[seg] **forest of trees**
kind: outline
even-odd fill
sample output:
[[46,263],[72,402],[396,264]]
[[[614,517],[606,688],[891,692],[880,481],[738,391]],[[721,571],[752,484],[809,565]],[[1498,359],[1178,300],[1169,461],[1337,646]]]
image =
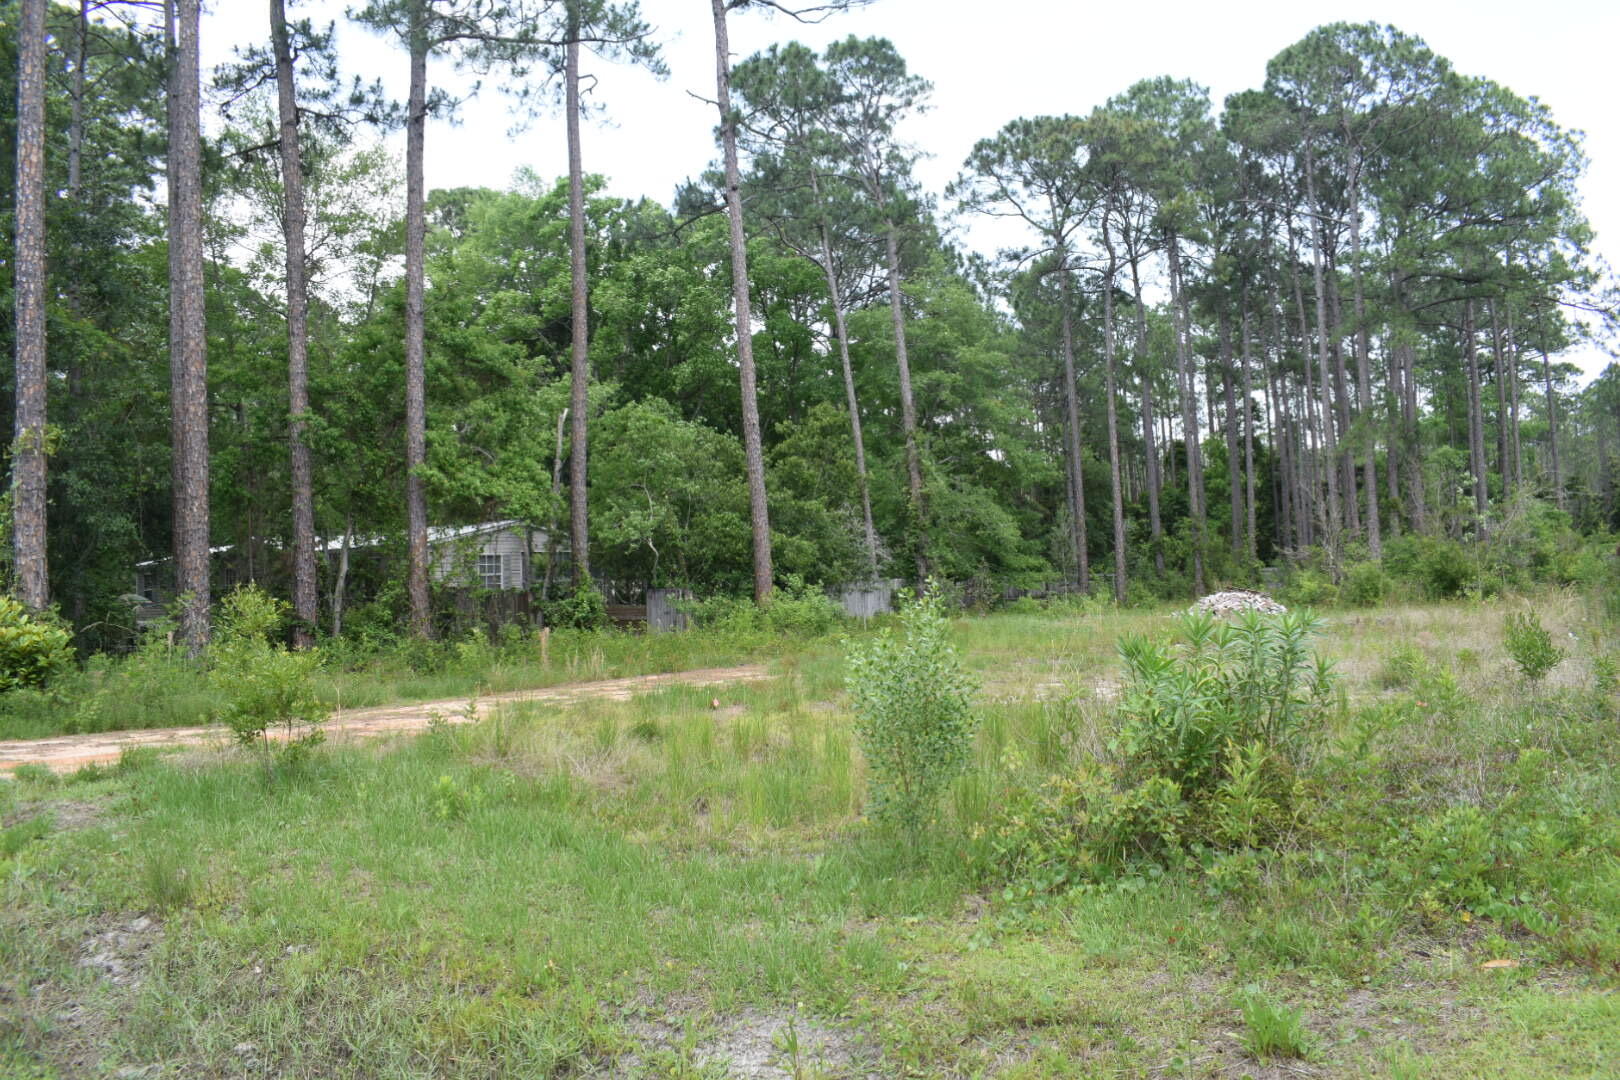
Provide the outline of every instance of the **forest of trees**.
[[[1309,563],[1332,575],[1414,536],[1475,544],[1532,504],[1590,533],[1616,525],[1620,366],[1584,386],[1562,354],[1614,320],[1613,297],[1577,199],[1582,143],[1536,101],[1454,68],[1417,39],[1380,25],[1326,25],[1281,51],[1219,110],[1199,84],[1163,76],[984,132],[946,191],[925,190],[903,133],[932,90],[887,40],[852,35],[819,51],[791,41],[732,58],[727,23],[791,4],[713,0],[718,108],[713,168],[661,204],[615,197],[580,142],[582,56],[663,71],[658,35],[632,2],[593,0],[369,0],[352,18],[396,46],[410,96],[395,104],[334,54],[334,33],[266,0],[263,43],[215,72],[199,69],[199,0],[13,0],[0,4],[0,134],[5,261],[0,336],[11,350],[7,580],[27,606],[59,609],[90,649],[117,639],[138,561],[171,558],[185,639],[199,650],[209,637],[211,547],[292,600],[305,642],[341,622],[348,539],[390,537],[391,572],[376,601],[414,633],[431,633],[428,525],[515,518],[572,540],[572,580],[544,578],[551,596],[604,580],[768,596],[783,581],[827,585],[888,576],[1019,586],[1061,581],[1123,601],[1254,581],[1262,564]],[[427,116],[485,107],[429,84],[431,55],[486,74],[524,110],[564,110],[566,175],[522,175],[509,189],[426,190]],[[988,258],[957,246],[946,225],[978,214],[1016,222],[1024,245]],[[383,140],[403,127],[403,161]]]

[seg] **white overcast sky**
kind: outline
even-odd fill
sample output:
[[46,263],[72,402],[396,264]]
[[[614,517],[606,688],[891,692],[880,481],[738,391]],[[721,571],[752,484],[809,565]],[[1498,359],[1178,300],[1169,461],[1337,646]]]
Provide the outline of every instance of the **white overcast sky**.
[[[937,194],[956,173],[973,143],[1017,116],[1088,111],[1139,79],[1166,74],[1207,85],[1217,111],[1229,93],[1261,85],[1267,60],[1320,23],[1377,20],[1419,37],[1463,73],[1483,75],[1547,104],[1563,126],[1584,131],[1591,167],[1582,185],[1585,211],[1598,233],[1596,252],[1620,266],[1620,110],[1615,107],[1616,46],[1620,44],[1620,3],[1600,0],[1431,0],[1162,2],[1112,3],[1053,0],[878,0],[868,7],[810,26],[753,12],[732,14],[729,31],[735,60],[776,42],[797,39],[815,47],[848,35],[888,37],[915,72],[934,83],[931,111],[913,120],[903,135],[930,155],[918,167],[923,184]],[[715,109],[691,95],[714,96],[713,22],[706,0],[642,0],[643,14],[656,28],[671,75],[662,82],[638,71],[588,59],[585,68],[600,79],[594,98],[605,114],[584,133],[585,169],[606,175],[612,194],[668,202],[681,179],[698,174],[714,157]],[[566,171],[561,117],[544,116],[515,137],[506,100],[489,90],[462,107],[458,124],[432,123],[427,133],[426,176],[429,187],[506,186],[520,166],[551,176]],[[408,70],[398,42],[345,23],[346,0],[299,0],[292,14],[338,22],[340,57],[347,73],[382,78],[389,92],[403,100]],[[232,46],[267,38],[267,5],[261,0],[211,0],[203,29],[204,70],[229,57]],[[429,78],[454,90],[459,79],[448,62],[431,67]],[[1608,359],[1595,351],[1569,357],[1593,375]],[[990,250],[1006,237],[968,231],[967,242]]]

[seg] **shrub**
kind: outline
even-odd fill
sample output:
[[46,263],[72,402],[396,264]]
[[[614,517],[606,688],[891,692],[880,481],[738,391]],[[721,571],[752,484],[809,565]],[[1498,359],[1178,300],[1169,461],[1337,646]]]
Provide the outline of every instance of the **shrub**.
[[797,575],[789,575],[764,607],[755,604],[751,597],[722,595],[692,602],[686,606],[698,627],[743,638],[789,634],[810,638],[824,636],[844,624],[844,615],[840,605],[815,586],[809,584]]
[[1379,684],[1385,689],[1409,688],[1415,685],[1427,672],[1430,666],[1425,656],[1417,647],[1407,641],[1396,645],[1385,661],[1379,674]]
[[1203,614],[1183,616],[1173,644],[1126,636],[1119,645],[1127,675],[1111,762],[1092,761],[1049,779],[1040,789],[1009,792],[991,844],[1002,872],[1038,893],[1114,874],[1135,860],[1181,859],[1200,849],[1206,853],[1254,848],[1270,842],[1291,819],[1296,799],[1296,775],[1306,746],[1336,702],[1330,665],[1307,648],[1319,622],[1306,612],[1267,617],[1252,612],[1233,623],[1218,622]]
[[1333,584],[1325,575],[1313,570],[1303,570],[1297,574],[1289,584],[1285,594],[1290,604],[1297,607],[1314,607],[1331,606],[1339,600],[1339,587]]
[[605,598],[593,581],[586,579],[575,590],[548,603],[544,609],[544,617],[547,625],[560,628],[593,630],[605,628],[608,624]]
[[842,623],[844,616],[840,605],[815,586],[810,585],[796,575],[790,575],[775,592],[765,612],[767,627],[778,633],[791,633],[809,637],[818,637],[829,633]]
[[1389,578],[1381,566],[1374,562],[1362,562],[1352,566],[1346,571],[1340,590],[1341,599],[1352,606],[1363,607],[1372,607],[1382,602],[1389,591]]
[[866,647],[854,650],[849,659],[847,681],[859,740],[872,773],[871,798],[874,818],[886,824],[898,825],[913,833],[923,825],[942,790],[967,765],[978,720],[971,706],[972,684],[948,638],[948,624],[937,596],[928,596],[908,606],[899,616],[905,637],[897,638],[886,629]]
[[1600,654],[1592,658],[1593,692],[1603,698],[1611,697],[1620,686],[1620,659],[1611,654]]
[[1516,612],[1507,614],[1505,622],[1505,643],[1507,650],[1526,679],[1537,684],[1564,659],[1565,652],[1553,644],[1550,632],[1543,627],[1537,615],[1532,612]]
[[[237,738],[246,747],[263,741],[268,748],[267,732],[272,725],[283,723],[295,758],[321,739],[317,725],[326,717],[326,710],[314,696],[311,680],[321,661],[318,652],[293,652],[274,639],[284,624],[287,606],[254,584],[235,589],[222,603],[218,637],[212,654],[215,680],[226,693],[223,717]],[[293,740],[294,727],[301,724],[311,727],[299,740]]]
[[0,595],[0,692],[23,688],[42,688],[55,677],[71,668],[73,657],[69,632],[49,619],[32,613],[13,597]]
[[1190,797],[1213,791],[1229,773],[1229,766],[1254,742],[1274,763],[1296,762],[1306,735],[1316,730],[1332,704],[1330,665],[1307,648],[1321,624],[1312,614],[1296,611],[1273,617],[1250,612],[1234,622],[1220,622],[1205,614],[1187,614],[1179,620],[1179,640],[1169,646],[1132,635],[1122,639],[1119,648],[1128,680],[1122,696],[1119,733],[1112,745],[1129,778],[1166,777]]

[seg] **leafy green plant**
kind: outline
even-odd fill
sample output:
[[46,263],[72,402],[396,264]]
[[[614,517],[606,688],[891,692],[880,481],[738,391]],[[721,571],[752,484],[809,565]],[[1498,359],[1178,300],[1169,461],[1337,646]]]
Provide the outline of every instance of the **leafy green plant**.
[[149,907],[156,912],[170,912],[190,906],[195,896],[195,882],[190,870],[182,863],[179,855],[171,848],[154,844],[143,853],[140,867],[141,885]]
[[18,689],[43,687],[72,666],[73,657],[69,632],[48,618],[33,614],[22,604],[11,596],[0,595],[0,692]]
[[789,575],[773,594],[771,602],[765,612],[768,629],[778,633],[791,633],[806,637],[818,637],[828,634],[842,624],[844,618],[842,608],[819,588],[808,583],[796,575]]
[[902,638],[886,630],[868,645],[854,649],[849,657],[846,683],[851,699],[857,733],[872,774],[871,801],[875,819],[916,832],[926,822],[941,791],[966,767],[979,720],[971,704],[972,683],[948,637],[949,625],[938,597],[924,596],[901,612]]
[[1340,597],[1345,603],[1359,607],[1372,607],[1383,601],[1390,588],[1390,578],[1378,563],[1369,561],[1355,564],[1346,571],[1340,589]]
[[845,623],[842,608],[819,588],[806,582],[797,575],[789,575],[773,593],[769,603],[762,607],[754,603],[751,597],[722,595],[689,602],[683,605],[700,628],[736,638],[757,639],[764,645],[766,639],[789,635],[805,638],[814,638],[828,635]]
[[1330,606],[1338,602],[1341,590],[1325,574],[1312,570],[1304,570],[1296,574],[1285,591],[1285,595],[1290,603],[1297,607],[1319,607]]
[[543,611],[547,625],[560,628],[595,630],[605,628],[609,623],[606,607],[606,599],[592,580],[586,579],[573,591],[548,603]]
[[45,766],[33,763],[24,763],[15,767],[11,774],[14,781],[21,783],[29,783],[41,786],[54,786],[60,782],[61,778],[55,773]]
[[40,814],[32,817],[0,830],[0,858],[9,858],[15,856],[30,843],[47,835],[50,831],[52,822],[49,815]]
[[1505,647],[1524,677],[1532,683],[1538,683],[1565,658],[1565,652],[1553,644],[1550,632],[1542,626],[1538,616],[1533,612],[1511,612],[1505,618]]
[[1593,656],[1592,667],[1594,692],[1601,697],[1607,698],[1613,695],[1620,686],[1620,659],[1612,654],[1605,653]]
[[1247,850],[1271,843],[1293,816],[1299,769],[1306,749],[1338,702],[1331,665],[1308,647],[1320,623],[1307,613],[1266,616],[1250,613],[1230,624],[1202,615],[1185,615],[1171,643],[1126,635],[1118,646],[1127,674],[1110,761],[1086,761],[1033,790],[1015,788],[1002,798],[1003,810],[991,839],[995,861],[1005,875],[1033,894],[1117,875],[1133,862],[1185,861],[1189,853]]
[[[318,726],[328,714],[313,692],[312,680],[321,663],[318,652],[293,652],[274,639],[285,619],[286,605],[255,585],[235,589],[222,603],[218,638],[212,654],[215,681],[226,691],[223,718],[243,746],[262,745],[269,750],[268,729],[277,724],[284,725],[288,765],[300,760],[323,739]],[[300,725],[306,729],[299,737],[293,735]]]
[[1200,613],[1181,617],[1176,641],[1168,645],[1137,636],[1125,636],[1118,645],[1128,680],[1121,699],[1120,727],[1112,746],[1130,778],[1165,777],[1191,797],[1214,790],[1229,773],[1229,764],[1255,742],[1275,763],[1296,762],[1307,736],[1314,733],[1335,703],[1331,664],[1308,648],[1321,623],[1309,613],[1291,612],[1272,617],[1249,612],[1234,622],[1222,622]]
[[1241,998],[1240,1007],[1245,1027],[1243,1041],[1246,1051],[1264,1064],[1275,1058],[1307,1059],[1312,1051],[1312,1041],[1303,1021],[1303,1011],[1277,1004],[1256,989],[1250,988]]

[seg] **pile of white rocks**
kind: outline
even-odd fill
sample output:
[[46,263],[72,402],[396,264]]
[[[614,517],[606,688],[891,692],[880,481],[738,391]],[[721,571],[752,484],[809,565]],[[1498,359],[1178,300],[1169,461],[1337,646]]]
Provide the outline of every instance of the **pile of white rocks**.
[[1280,614],[1286,612],[1286,608],[1263,594],[1242,590],[1230,590],[1207,595],[1193,605],[1192,611],[1224,616],[1252,610],[1264,614]]

